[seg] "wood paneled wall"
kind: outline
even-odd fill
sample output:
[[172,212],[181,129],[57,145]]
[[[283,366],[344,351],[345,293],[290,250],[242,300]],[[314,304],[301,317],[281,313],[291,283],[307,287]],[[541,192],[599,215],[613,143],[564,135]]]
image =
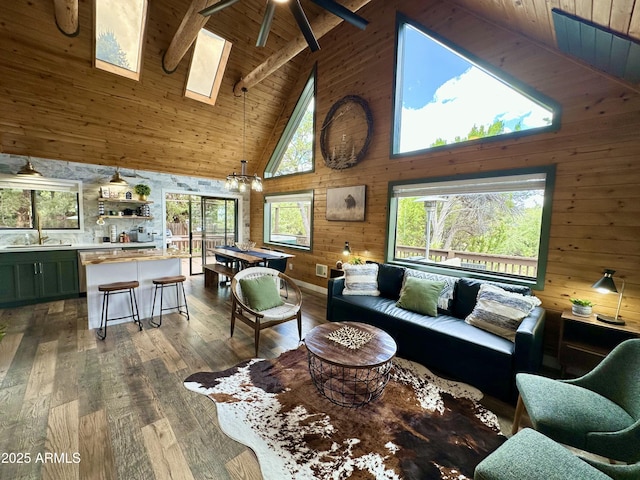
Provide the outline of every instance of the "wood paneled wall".
[[[234,84],[288,42],[292,30],[298,32],[290,15],[278,14],[274,21],[267,48],[258,49],[254,46],[264,7],[263,0],[245,0],[211,17],[206,26],[232,43],[231,53],[216,105],[208,105],[182,96],[193,47],[185,56],[174,73],[166,74],[162,68],[162,57],[188,8],[190,0],[150,0],[144,43],[141,76],[138,82],[92,67],[93,43],[93,0],[79,0],[80,33],[72,39],[62,34],[55,25],[53,1],[12,0],[3,3],[0,12],[0,151],[6,153],[211,178],[223,178],[234,170],[239,171],[242,155],[243,99],[232,94]],[[294,83],[304,55],[300,55],[247,93],[247,123],[246,156],[249,160],[258,159]],[[256,164],[250,160],[249,170],[256,170]]]
[[[557,177],[553,200],[552,224],[545,288],[536,293],[549,311],[548,345],[552,350],[560,311],[570,308],[569,297],[589,297],[597,303],[596,310],[612,315],[618,297],[598,294],[590,288],[605,268],[616,269],[616,281],[627,280],[621,313],[629,322],[640,322],[640,95],[617,81],[509,31],[498,28],[444,1],[421,2],[390,0],[365,7],[360,13],[371,22],[365,31],[358,31],[348,26],[340,26],[323,39],[322,50],[310,58],[300,74],[303,78],[316,60],[318,75],[316,120],[320,126],[331,104],[346,94],[358,94],[369,102],[375,122],[373,142],[365,159],[353,168],[341,171],[330,170],[323,163],[317,144],[315,173],[265,180],[265,192],[281,192],[313,187],[315,194],[313,252],[296,254],[292,276],[306,282],[326,287],[326,279],[315,276],[315,263],[332,265],[340,258],[344,241],[348,240],[355,254],[382,262],[387,228],[387,190],[389,181],[555,164]],[[464,146],[398,159],[390,159],[390,130],[394,60],[395,17],[398,10],[555,100],[562,106],[561,126],[558,131],[503,141],[490,141],[472,146]],[[366,221],[362,222],[330,222],[325,220],[326,188],[361,184],[367,185]],[[292,97],[265,151],[264,165],[296,100]],[[254,207],[251,218],[252,238],[261,238],[263,225],[262,210]],[[253,193],[252,205],[261,205],[260,196]],[[300,81],[296,93],[303,87]]]

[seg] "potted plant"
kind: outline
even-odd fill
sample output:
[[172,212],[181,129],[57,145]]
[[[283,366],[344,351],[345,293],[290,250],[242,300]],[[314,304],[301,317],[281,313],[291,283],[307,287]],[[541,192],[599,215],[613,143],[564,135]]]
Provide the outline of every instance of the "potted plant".
[[135,185],[134,190],[138,195],[140,200],[147,200],[147,196],[150,194],[151,190],[149,186],[144,184],[139,184]]
[[572,304],[572,314],[579,316],[588,317],[592,315],[592,311],[593,303],[589,300],[571,298],[570,300]]

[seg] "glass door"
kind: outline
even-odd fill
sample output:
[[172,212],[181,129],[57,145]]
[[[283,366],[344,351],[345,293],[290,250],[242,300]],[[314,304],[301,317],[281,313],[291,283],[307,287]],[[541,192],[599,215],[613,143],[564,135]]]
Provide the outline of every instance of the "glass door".
[[188,194],[166,193],[166,203],[167,246],[176,248],[182,253],[188,254],[188,258],[183,259],[183,272],[188,269],[190,275],[203,274],[203,265],[207,263],[213,263],[215,259],[212,249],[217,246],[224,245],[233,245],[237,238],[237,200]]
[[215,263],[215,257],[213,250],[216,246],[233,245],[237,239],[237,200],[211,197],[202,197],[201,207],[203,220],[202,237],[202,263]]

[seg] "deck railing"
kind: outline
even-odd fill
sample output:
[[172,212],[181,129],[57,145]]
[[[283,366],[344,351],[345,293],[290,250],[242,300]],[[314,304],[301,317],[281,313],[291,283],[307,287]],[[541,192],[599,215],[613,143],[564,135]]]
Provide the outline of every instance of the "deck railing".
[[[440,263],[485,271],[505,273],[535,278],[537,275],[537,259],[533,257],[525,257],[501,255],[473,253],[452,250],[436,249],[430,249],[428,263]],[[425,251],[424,247],[418,247],[398,246],[396,250],[396,258],[425,262]]]

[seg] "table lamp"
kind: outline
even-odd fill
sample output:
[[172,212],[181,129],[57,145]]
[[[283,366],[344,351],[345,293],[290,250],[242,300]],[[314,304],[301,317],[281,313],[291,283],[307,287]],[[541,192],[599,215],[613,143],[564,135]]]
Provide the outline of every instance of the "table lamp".
[[597,320],[607,323],[620,325],[624,325],[626,323],[619,316],[622,298],[625,286],[624,280],[622,280],[622,284],[621,291],[619,292],[612,277],[616,270],[605,269],[604,273],[601,279],[594,283],[591,287],[602,293],[615,293],[619,294],[618,302],[615,317],[608,316],[601,314],[596,315]]

